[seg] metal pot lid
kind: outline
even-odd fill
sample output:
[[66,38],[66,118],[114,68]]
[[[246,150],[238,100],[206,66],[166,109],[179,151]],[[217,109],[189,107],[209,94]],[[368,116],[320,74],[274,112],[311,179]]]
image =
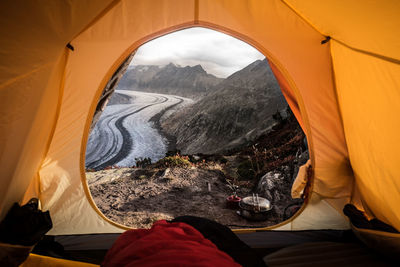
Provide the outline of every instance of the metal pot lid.
[[271,205],[269,200],[265,198],[261,197],[258,196],[258,194],[254,195],[253,193],[253,196],[250,196],[243,198],[239,204],[242,209],[251,210],[256,212],[260,212],[267,211],[271,209]]

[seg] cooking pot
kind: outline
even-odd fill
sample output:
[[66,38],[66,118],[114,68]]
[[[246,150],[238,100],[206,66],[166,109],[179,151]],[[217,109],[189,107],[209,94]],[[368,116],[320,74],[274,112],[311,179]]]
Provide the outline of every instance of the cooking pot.
[[267,219],[268,217],[269,212],[272,208],[269,200],[265,198],[257,196],[259,195],[257,194],[253,194],[253,196],[249,196],[242,199],[239,203],[240,211],[238,211],[238,214],[249,220],[258,221],[263,221]]

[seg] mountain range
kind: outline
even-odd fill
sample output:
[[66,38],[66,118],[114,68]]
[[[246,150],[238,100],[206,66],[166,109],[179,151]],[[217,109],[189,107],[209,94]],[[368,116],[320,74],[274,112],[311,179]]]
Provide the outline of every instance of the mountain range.
[[198,99],[208,94],[219,83],[224,80],[223,79],[207,73],[201,65],[181,67],[170,62],[167,66],[144,65],[140,65],[129,68],[122,78],[118,85],[118,90],[131,90],[149,92],[154,92],[166,94],[178,95],[194,99]]

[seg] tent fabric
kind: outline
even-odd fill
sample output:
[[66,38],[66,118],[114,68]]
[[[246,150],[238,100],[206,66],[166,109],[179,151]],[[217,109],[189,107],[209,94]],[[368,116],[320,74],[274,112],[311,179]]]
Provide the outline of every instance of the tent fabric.
[[[400,122],[397,115],[400,111],[399,91],[400,85],[400,65],[361,53],[356,52],[333,40],[332,45],[332,55],[335,60],[335,74],[338,87],[338,96],[344,124],[350,157],[357,185],[362,197],[362,201],[372,215],[400,230],[400,217],[399,210],[400,196],[399,192],[400,186],[400,179],[399,159],[397,152],[400,147],[398,140],[398,133],[400,129]],[[379,95],[375,92],[379,90]]]
[[0,190],[0,204],[1,218],[5,215],[12,203],[21,200],[32,178],[38,175],[38,170],[44,158],[57,117],[56,111],[61,91],[61,79],[65,66],[65,45],[75,36],[109,4],[108,0],[104,1],[100,0],[95,3],[91,1],[54,1],[39,5],[34,1],[0,1],[0,63],[0,164],[2,178]]
[[[400,230],[400,211],[398,207],[400,190],[398,150],[400,145],[396,138],[400,125],[395,117],[399,110],[400,35],[396,34],[400,26],[399,3],[390,0],[365,2],[347,1],[345,5],[333,0],[322,1],[274,0],[267,1],[193,0],[144,0],[54,1],[39,5],[34,1],[6,1],[0,2],[0,166],[2,173],[0,192],[0,219],[14,202],[39,196],[44,210],[49,209],[53,220],[53,234],[121,232],[123,228],[107,220],[96,207],[90,196],[84,173],[84,156],[89,128],[97,101],[110,77],[127,56],[142,44],[161,35],[189,27],[201,26],[229,34],[251,44],[267,56],[295,114],[299,117],[308,139],[313,171],[309,204],[299,212],[295,219],[279,225],[280,229],[294,229],[349,228],[348,222],[340,215],[344,204],[352,201],[371,215]],[[328,43],[320,44],[327,36],[332,37]],[[74,47],[73,51],[65,47],[68,43]]]
[[394,0],[374,1],[370,1],[361,4],[358,0],[352,0],[346,1],[346,4],[339,4],[334,0],[327,0],[322,4],[317,0],[310,0],[306,1],[298,0],[283,0],[303,18],[320,32],[326,36],[330,36],[336,41],[361,52],[366,52],[372,54],[378,55],[387,59],[399,62],[400,57],[399,40],[397,33],[400,26],[400,21],[398,17],[398,13],[400,9],[400,3]]
[[400,147],[397,136],[400,129],[400,124],[396,114],[400,111],[399,91],[400,83],[400,41],[398,35],[394,34],[400,26],[400,20],[397,15],[400,10],[400,3],[396,1],[372,1],[368,4],[361,5],[356,1],[349,1],[344,5],[337,5],[336,1],[327,1],[322,5],[316,5],[314,1],[296,1],[287,1],[315,27],[319,29],[324,35],[332,36],[331,47],[339,107],[342,115],[349,156],[356,180],[356,186],[361,192],[361,201],[366,211],[385,222],[393,225],[399,229],[400,225],[400,217],[398,203],[400,203],[400,180],[395,178],[400,176],[399,165],[400,161],[396,152]]

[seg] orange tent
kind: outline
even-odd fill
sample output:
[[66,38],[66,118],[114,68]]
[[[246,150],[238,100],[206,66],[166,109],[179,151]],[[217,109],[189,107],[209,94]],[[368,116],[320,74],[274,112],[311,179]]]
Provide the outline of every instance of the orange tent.
[[400,2],[388,0],[380,1],[348,1],[344,4],[333,0],[320,1],[278,0],[259,1],[203,0],[96,0],[47,1],[39,4],[35,1],[5,1],[0,2],[0,167],[1,171],[0,208],[2,218],[12,203],[36,196],[41,200],[43,210],[49,209],[54,223],[53,234],[122,232],[124,228],[108,220],[99,212],[90,196],[84,173],[84,157],[89,128],[96,104],[107,81],[126,57],[144,43],[159,36],[188,27],[205,27],[229,34],[254,46],[269,59],[289,103],[305,130],[309,144],[313,174],[308,177],[303,169],[297,179],[292,193],[302,190],[301,185],[309,186],[310,192],[307,205],[291,220],[278,225],[275,229],[347,229],[350,225],[340,212],[345,204],[351,202],[371,215],[400,230],[400,163],[398,134],[400,130],[400,121],[397,116],[400,112],[400,36],[397,31],[400,27]]

